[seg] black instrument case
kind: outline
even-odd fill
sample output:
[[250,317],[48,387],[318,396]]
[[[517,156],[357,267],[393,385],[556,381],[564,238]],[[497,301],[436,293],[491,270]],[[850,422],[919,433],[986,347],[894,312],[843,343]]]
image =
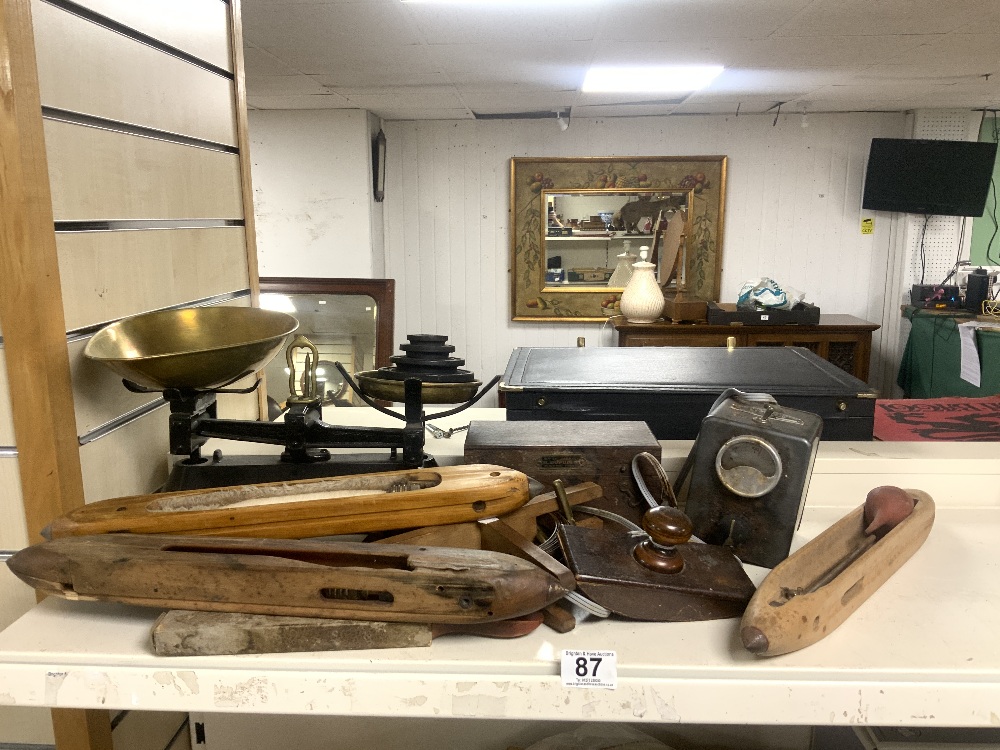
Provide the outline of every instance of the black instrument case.
[[644,420],[658,440],[696,438],[703,419],[719,395],[728,388],[772,395],[780,405],[817,414],[823,419],[822,440],[872,440],[876,390],[807,349],[798,347],[747,347],[731,349],[714,347],[678,347],[538,348],[530,347],[514,349],[499,387],[509,420]]

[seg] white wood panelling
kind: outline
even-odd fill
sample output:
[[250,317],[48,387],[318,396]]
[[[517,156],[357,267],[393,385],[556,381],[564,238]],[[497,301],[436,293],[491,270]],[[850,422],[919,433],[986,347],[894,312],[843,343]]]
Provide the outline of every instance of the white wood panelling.
[[172,306],[194,299],[202,299],[247,288],[248,276],[244,229],[240,227],[59,233],[56,237],[67,329],[71,330],[109,321],[148,310]]
[[12,417],[9,385],[7,376],[5,352],[4,348],[0,344],[0,446],[10,447],[15,444],[14,430]]
[[56,121],[46,120],[44,126],[55,220],[242,218],[242,201],[238,155]]
[[38,62],[39,85],[43,105],[232,146],[236,143],[234,84],[232,80],[93,23],[40,0],[34,0],[32,6]]
[[[615,344],[610,324],[511,322],[508,299],[509,239],[509,159],[513,156],[624,156],[725,154],[729,157],[721,300],[733,301],[742,282],[764,275],[802,291],[825,312],[851,314],[881,323],[890,245],[890,222],[877,222],[875,235],[861,235],[861,198],[864,169],[872,137],[904,137],[907,119],[901,114],[865,114],[810,115],[804,128],[801,116],[709,116],[596,119],[575,119],[564,133],[551,121],[398,121],[384,123],[389,145],[385,216],[385,276],[396,279],[396,330],[399,341],[408,333],[446,333],[468,365],[483,380],[503,372],[513,348],[524,346],[574,346],[579,335],[591,346]],[[492,393],[484,405],[497,403]]]
[[167,477],[169,444],[168,427],[169,408],[164,407],[126,425],[104,437],[82,446],[80,451],[85,497],[87,503],[109,498],[151,492],[163,483]]
[[140,3],[133,0],[75,0],[81,5],[147,35],[227,71],[232,71],[228,10],[229,4],[220,0],[144,0]]

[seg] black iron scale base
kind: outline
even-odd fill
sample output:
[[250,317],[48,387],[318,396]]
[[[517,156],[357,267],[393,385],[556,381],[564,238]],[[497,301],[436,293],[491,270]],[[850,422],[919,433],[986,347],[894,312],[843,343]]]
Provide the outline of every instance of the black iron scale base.
[[209,460],[199,463],[193,463],[186,459],[175,464],[160,491],[169,492],[241,485],[303,480],[355,474],[385,472],[413,468],[428,468],[437,466],[435,459],[424,453],[419,467],[413,467],[398,454],[331,454],[328,460],[306,463],[293,463],[283,460],[280,454],[242,455],[229,454],[224,456],[217,450]]
[[[430,334],[407,335],[409,343],[400,346],[406,355],[392,357],[393,365],[376,371],[378,377],[402,384],[403,415],[383,408],[362,391],[340,364],[336,365],[350,385],[368,405],[405,423],[397,428],[330,425],[323,422],[320,399],[290,401],[283,423],[217,419],[216,392],[164,390],[164,397],[170,404],[170,451],[174,455],[185,457],[174,465],[163,491],[171,491],[294,480],[437,466],[435,459],[424,452],[425,436],[422,383],[476,383],[474,373],[459,368],[465,361],[450,356],[455,347],[447,344],[447,336]],[[201,455],[201,448],[211,438],[261,443],[285,447],[279,455],[224,455],[216,450],[210,458]],[[457,408],[434,416],[446,416],[468,408],[495,384],[497,378],[473,398]],[[331,453],[331,449],[385,449],[385,452]]]

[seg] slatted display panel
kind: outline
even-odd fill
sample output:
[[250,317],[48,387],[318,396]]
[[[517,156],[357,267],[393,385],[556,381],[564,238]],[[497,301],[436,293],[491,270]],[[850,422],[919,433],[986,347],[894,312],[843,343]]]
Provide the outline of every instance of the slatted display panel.
[[[249,305],[256,290],[256,258],[251,207],[238,0],[0,0],[0,66],[12,58],[13,98],[0,99],[0,167],[6,184],[24,188],[23,194],[5,193],[5,200],[22,200],[21,215],[36,234],[36,254],[51,266],[29,264],[28,279],[41,286],[57,270],[58,283],[51,285],[58,306],[45,314],[47,343],[64,347],[52,368],[73,398],[59,414],[40,413],[36,425],[21,419],[20,398],[36,400],[47,379],[25,376],[26,347],[20,346],[9,385],[0,377],[0,547],[17,548],[27,543],[30,530],[44,523],[45,508],[155,490],[168,470],[167,409],[155,394],[130,394],[114,374],[85,359],[82,353],[91,336],[107,323],[151,310],[207,304]],[[30,430],[64,433],[76,426],[66,483],[75,484],[71,496],[39,507],[34,475],[23,470]],[[111,733],[103,712],[59,711],[56,720],[56,744],[77,748],[107,748]],[[25,731],[24,715],[0,709],[0,742],[52,742],[47,712],[34,713]],[[34,592],[0,573],[0,627],[32,605]],[[0,219],[0,262],[9,253],[13,269],[25,266],[21,251],[7,240],[26,233],[10,213]],[[220,398],[221,416],[252,419],[258,416],[256,395]],[[0,326],[10,335],[27,322],[14,305],[0,305]],[[53,339],[51,323],[58,319],[62,332]],[[66,457],[61,444],[49,451]]]
[[[70,353],[86,501],[150,490],[165,478],[167,441],[165,409],[152,409],[156,396],[129,394],[120,382],[81,356],[89,336],[103,324],[150,310],[196,304],[225,302],[247,296],[250,285],[237,122],[236,80],[222,51],[231,49],[229,9],[218,0],[185,3],[201,22],[197,34],[178,24],[178,7],[167,3],[136,4],[93,0],[82,5],[62,0],[32,0],[40,92],[66,322],[71,335]],[[256,406],[253,397],[242,400]]]

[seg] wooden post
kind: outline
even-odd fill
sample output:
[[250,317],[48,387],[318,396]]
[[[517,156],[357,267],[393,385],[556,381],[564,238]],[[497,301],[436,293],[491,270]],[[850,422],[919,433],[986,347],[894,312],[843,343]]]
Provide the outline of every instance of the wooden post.
[[[41,529],[57,516],[83,503],[83,489],[63,310],[31,19],[28,0],[1,0],[0,5],[0,203],[4,208],[0,215],[0,328],[3,334],[20,475],[29,539],[37,542]],[[58,750],[112,750],[109,712],[60,709],[51,712]]]

